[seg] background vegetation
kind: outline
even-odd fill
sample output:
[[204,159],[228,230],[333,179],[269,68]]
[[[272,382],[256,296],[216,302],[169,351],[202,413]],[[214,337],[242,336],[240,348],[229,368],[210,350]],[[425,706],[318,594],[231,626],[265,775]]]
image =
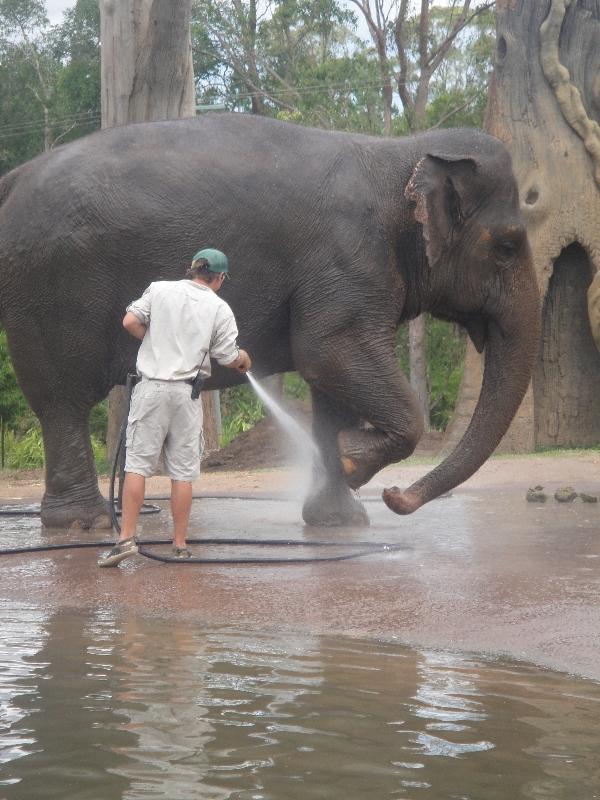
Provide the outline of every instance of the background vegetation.
[[[198,0],[194,5],[192,40],[199,105],[272,116],[301,124],[380,135],[402,135],[418,129],[460,125],[478,127],[482,126],[494,41],[493,3],[450,2],[420,3],[418,10],[405,0],[299,0]],[[59,25],[49,25],[44,0],[0,0],[0,175],[40,153],[100,128],[100,20],[97,0],[78,0]],[[4,466],[26,468],[42,465],[43,451],[38,426],[19,389],[11,367],[4,333],[0,333],[0,410]],[[464,335],[452,325],[429,319],[425,328],[431,426],[443,430],[451,414],[460,382],[464,349]],[[223,443],[252,426],[264,412],[248,386],[222,392]],[[100,404],[92,414],[91,427],[99,468],[105,465],[106,404]],[[284,382],[284,393],[303,400],[309,390],[297,375],[289,375]],[[396,349],[405,372],[409,372],[407,331],[399,330]]]

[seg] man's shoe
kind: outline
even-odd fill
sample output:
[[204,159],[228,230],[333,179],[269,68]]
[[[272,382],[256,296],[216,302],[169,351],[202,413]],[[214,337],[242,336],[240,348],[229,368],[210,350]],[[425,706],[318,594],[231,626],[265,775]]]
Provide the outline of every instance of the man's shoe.
[[107,553],[99,558],[98,563],[98,567],[110,567],[117,566],[120,562],[128,557],[138,553],[138,547],[134,536],[127,539],[120,541]]
[[172,555],[174,559],[183,560],[191,558],[191,551],[186,547],[181,548],[173,546],[172,551]]

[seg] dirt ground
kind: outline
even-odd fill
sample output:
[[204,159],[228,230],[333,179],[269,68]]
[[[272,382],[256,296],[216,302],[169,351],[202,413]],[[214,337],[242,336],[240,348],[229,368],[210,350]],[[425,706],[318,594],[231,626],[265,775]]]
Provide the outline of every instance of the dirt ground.
[[[294,462],[289,450],[288,441],[278,425],[271,417],[266,417],[250,430],[239,435],[226,448],[206,454],[202,466],[202,476],[193,487],[197,493],[252,491],[284,490],[293,482]],[[43,493],[43,470],[0,472],[0,500],[40,500]],[[443,434],[435,431],[425,435],[419,444],[413,459],[435,459],[440,450]],[[295,403],[293,409],[294,417],[308,431],[310,427],[310,410],[302,403]],[[169,480],[163,477],[157,477],[148,482],[147,493],[162,494],[169,491]],[[108,476],[100,476],[101,491],[108,495]]]
[[[460,487],[465,490],[482,488],[509,487],[520,488],[525,493],[530,486],[543,485],[550,496],[561,487],[572,485],[575,490],[600,494],[600,451],[566,451],[561,454],[535,454],[493,457],[473,476]],[[237,464],[231,454],[243,449],[243,434],[234,443],[237,447],[214,455],[213,467],[208,466],[194,485],[194,493],[211,495],[252,494],[277,495],[294,491],[300,468],[292,464],[276,445],[270,445],[277,459],[257,458],[258,465],[250,469],[242,457]],[[431,469],[441,459],[430,451],[439,448],[439,443],[430,439],[406,462],[389,466],[376,475],[359,493],[364,496],[378,495],[384,487],[392,485],[406,486]],[[44,489],[43,470],[14,472],[7,471],[0,473],[0,501],[9,502],[25,501],[32,502],[41,500]],[[147,481],[147,496],[167,494],[171,486],[169,478],[158,476]],[[104,494],[108,495],[108,476],[100,476],[100,487]],[[260,433],[261,440],[266,434],[263,429]]]
[[[270,417],[266,417],[250,430],[239,435],[225,448],[206,456],[203,466],[204,470],[210,472],[216,471],[247,470],[287,466],[291,463],[287,441],[278,424]],[[434,430],[424,436],[417,447],[416,456],[420,457],[427,456],[436,457],[442,444],[443,434]],[[295,419],[309,432],[311,422],[310,410],[304,404],[296,403],[292,406]]]

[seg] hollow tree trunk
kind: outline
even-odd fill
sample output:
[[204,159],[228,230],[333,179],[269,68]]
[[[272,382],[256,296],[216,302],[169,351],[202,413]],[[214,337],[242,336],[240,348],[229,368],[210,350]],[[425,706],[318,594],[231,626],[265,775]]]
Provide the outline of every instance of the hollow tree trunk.
[[[586,292],[591,306],[600,293],[600,57],[600,0],[498,0],[496,61],[487,110],[486,129],[504,141],[512,156],[544,309],[542,347],[531,387],[501,447],[505,450],[527,450],[536,445],[583,445],[600,441],[600,358],[594,349],[586,305]],[[481,380],[481,359],[470,345],[457,409],[447,433],[447,445],[451,445],[463,431]],[[600,314],[596,315],[595,339],[600,343]]]
[[[170,0],[100,0],[101,24],[101,100],[103,128],[136,122],[196,116],[195,89],[190,34],[191,0],[179,0],[175,3]],[[124,387],[114,387],[109,396],[109,417],[107,439],[109,458],[113,460],[120,424],[125,408]],[[211,393],[202,393],[204,413],[204,434],[207,450],[219,446],[213,397]]]

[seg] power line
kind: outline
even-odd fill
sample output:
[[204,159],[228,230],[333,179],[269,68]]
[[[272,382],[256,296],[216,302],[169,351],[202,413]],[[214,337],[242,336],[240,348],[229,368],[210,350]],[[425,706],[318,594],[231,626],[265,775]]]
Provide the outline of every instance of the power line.
[[[348,92],[352,92],[364,88],[380,88],[384,86],[385,81],[379,80],[350,85],[344,82],[340,83],[321,84],[312,86],[295,88],[291,87],[286,89],[262,90],[235,94],[230,97],[241,98],[257,96],[267,96],[278,97],[284,95],[301,95],[315,93],[337,89]],[[391,83],[397,85],[395,81]]]
[[[316,84],[305,87],[278,89],[267,91],[241,92],[233,95],[229,92],[219,92],[233,99],[243,99],[255,96],[278,96],[287,94],[300,95],[339,89],[350,92],[363,88],[380,88],[384,83],[380,80],[349,85],[345,82],[341,82],[322,84]],[[23,123],[0,125],[0,134],[9,133],[26,132],[30,129],[43,130],[46,125],[42,119]],[[98,115],[92,115],[88,112],[79,112],[81,113],[66,116],[56,120],[52,120],[50,124],[54,126],[68,123],[74,121],[81,123],[98,119]]]
[[[0,125],[0,133],[5,132],[18,132],[25,131],[29,128],[45,127],[45,122],[41,119],[33,121]],[[74,121],[84,121],[88,119],[92,119],[98,117],[98,112],[91,112],[80,112],[63,117],[55,120],[49,121],[49,124],[56,125],[65,124]]]
[[[20,131],[9,133],[0,133],[0,140],[5,140],[28,134],[32,134],[32,135],[45,132],[46,126],[43,124],[35,128],[31,128],[26,131]],[[89,117],[83,120],[77,121],[72,124],[72,129],[96,122],[100,122],[100,115],[93,117]],[[54,122],[48,125],[50,127],[56,127],[60,122]]]
[[[335,89],[351,92],[366,88],[380,88],[385,83],[380,80],[350,85],[346,82],[341,82],[322,84],[315,84],[310,86],[275,90],[269,91],[241,92],[233,95],[229,92],[220,92],[234,101],[259,96],[275,97],[288,94],[295,95],[301,95],[329,91]],[[6,139],[22,134],[43,132],[46,126],[44,120],[37,120],[29,122],[0,125],[0,139]],[[50,121],[49,125],[54,127],[75,122],[77,126],[98,121],[101,116],[97,114],[93,115],[88,112],[79,112],[81,113],[66,116],[59,119]]]
[[[387,81],[379,80],[350,84],[343,82],[336,82],[299,87],[293,87],[269,90],[261,90],[233,93],[217,89],[218,93],[225,96],[232,102],[255,97],[275,98],[287,95],[298,96],[334,90],[344,91],[348,93],[363,89],[378,89],[383,87]],[[46,128],[46,124],[42,119],[28,122],[0,125],[0,141],[22,135],[42,133]],[[70,124],[74,127],[78,127],[99,122],[101,118],[99,113],[81,112],[47,122],[49,127],[65,126]],[[392,78],[392,85],[395,90],[399,84],[396,80]]]

